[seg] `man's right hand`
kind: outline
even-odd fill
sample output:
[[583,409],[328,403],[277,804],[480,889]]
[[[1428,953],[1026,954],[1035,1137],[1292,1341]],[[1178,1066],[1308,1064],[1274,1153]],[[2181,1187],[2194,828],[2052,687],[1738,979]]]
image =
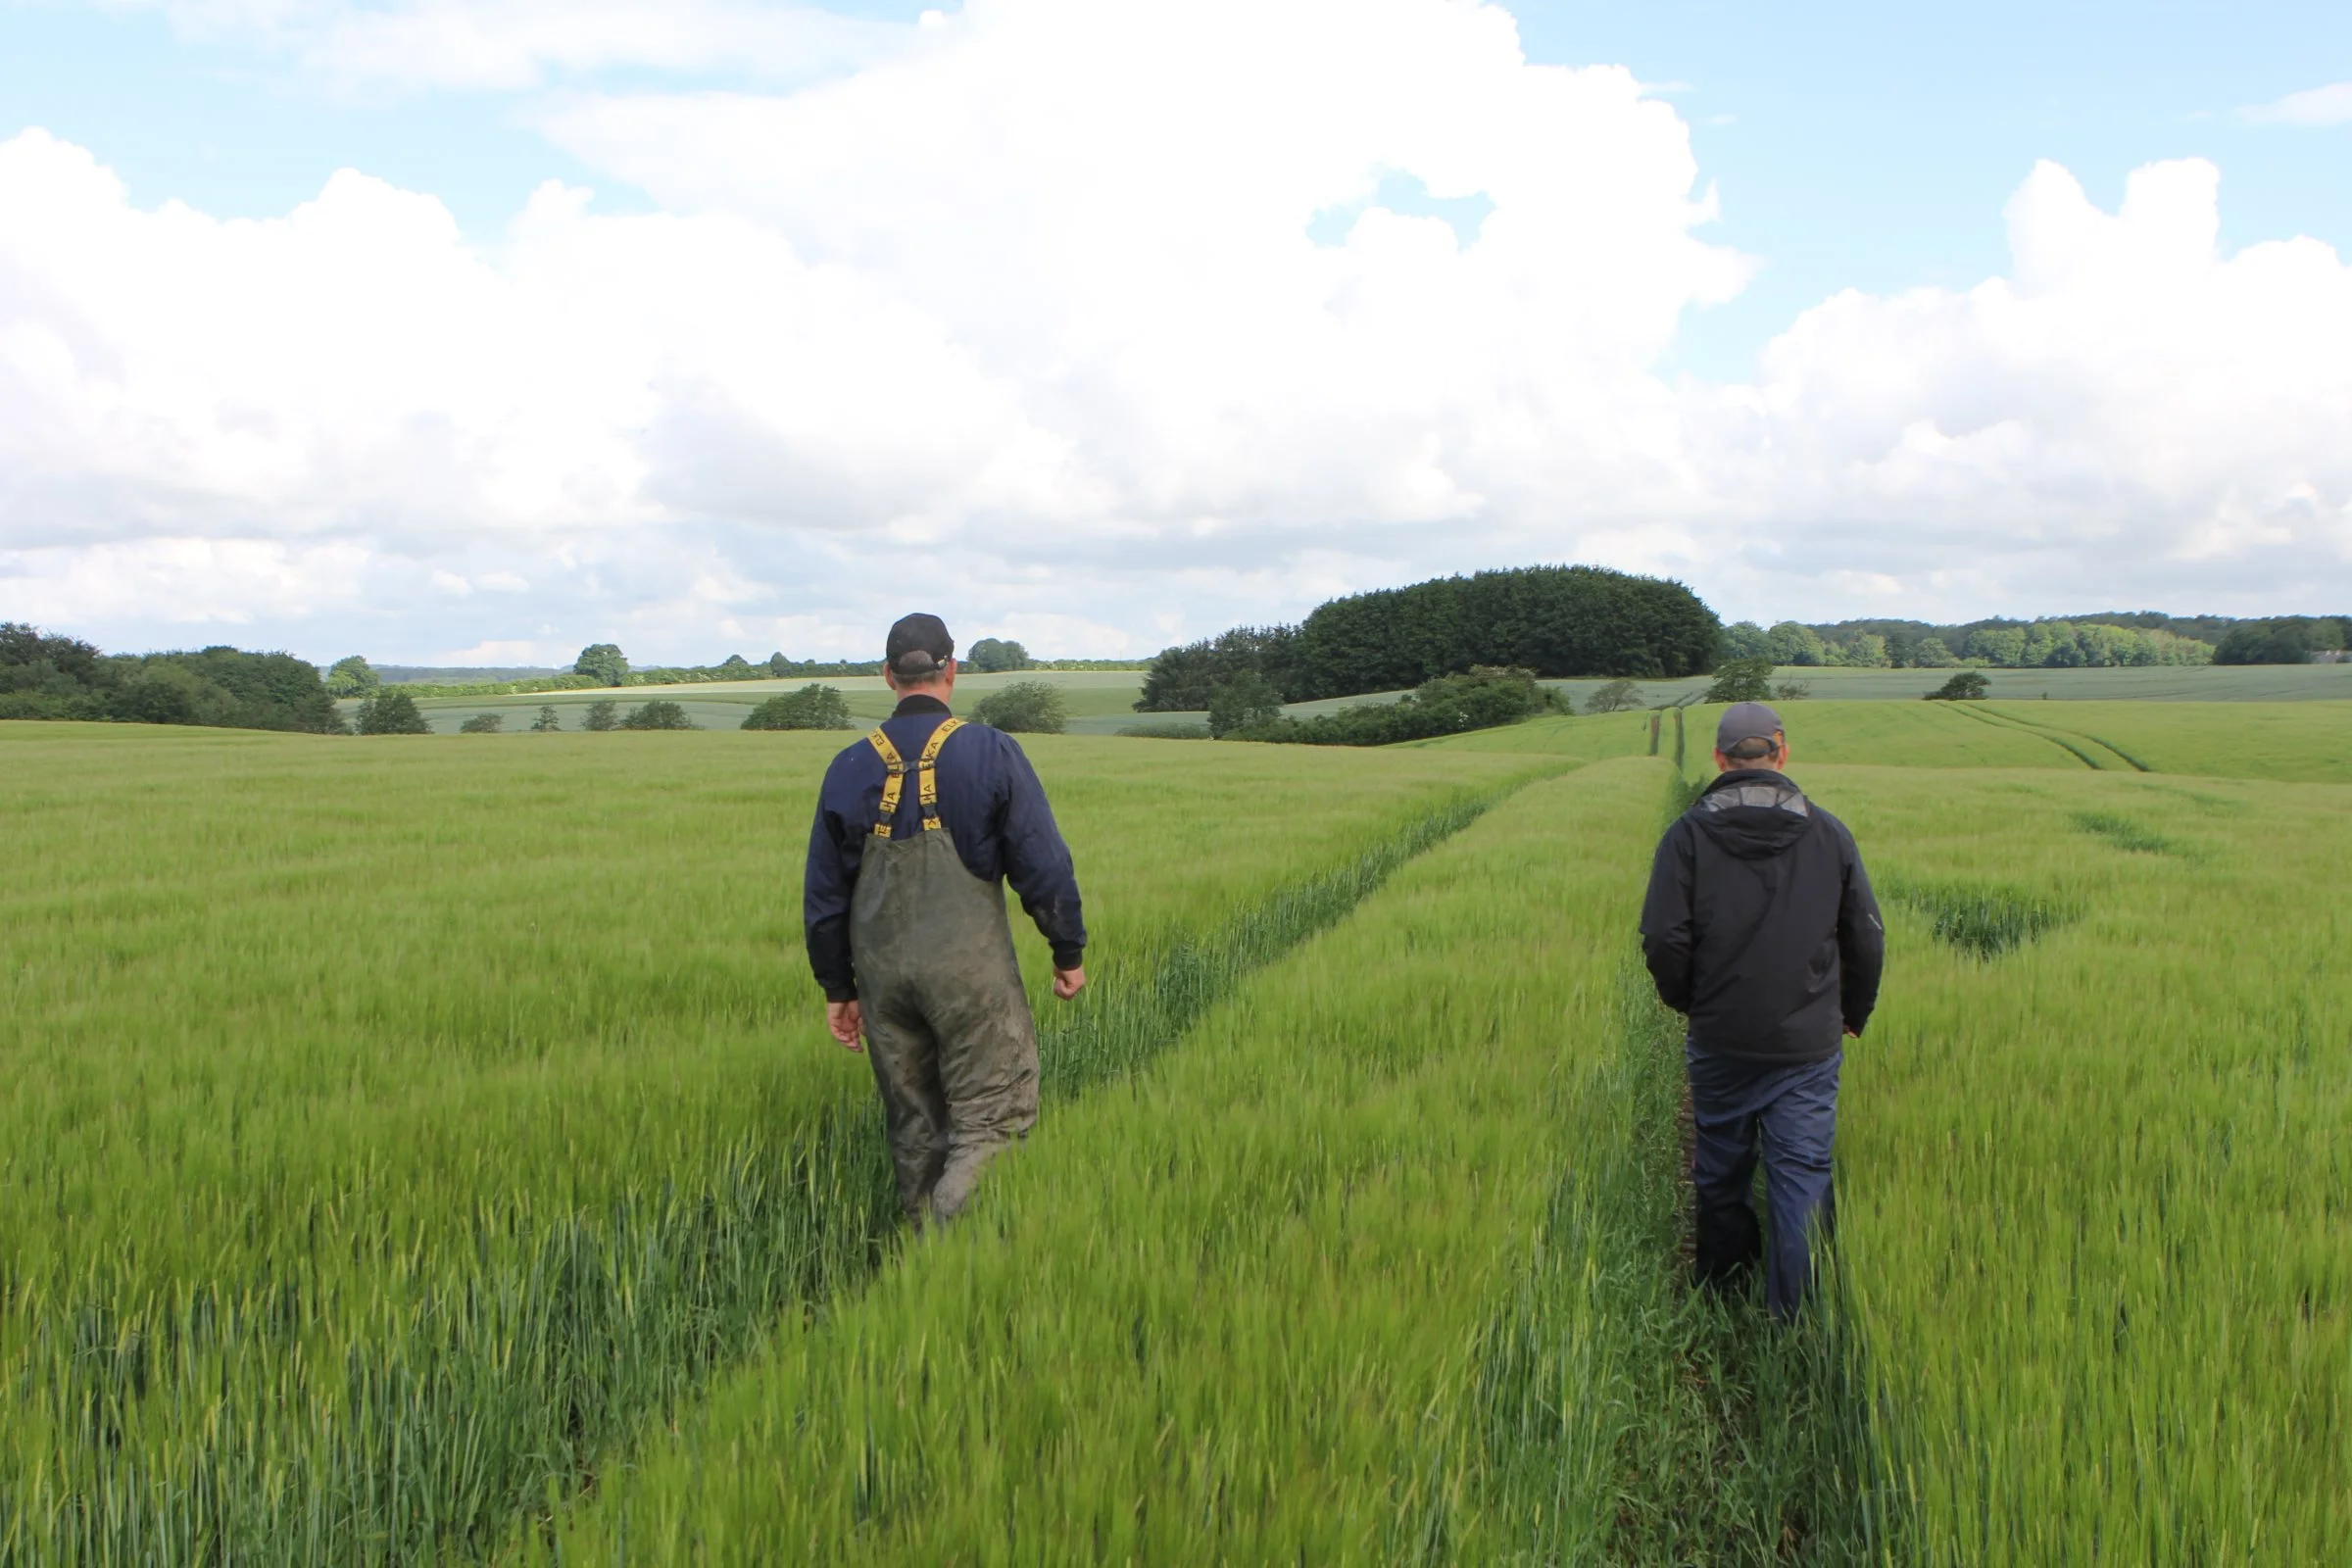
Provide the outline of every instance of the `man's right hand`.
[[1058,1000],[1066,1001],[1075,997],[1086,986],[1087,978],[1084,966],[1080,964],[1072,969],[1054,969],[1052,991]]
[[862,1014],[860,1002],[854,1000],[846,1003],[826,1003],[826,1015],[828,1029],[839,1044],[853,1053],[862,1053]]

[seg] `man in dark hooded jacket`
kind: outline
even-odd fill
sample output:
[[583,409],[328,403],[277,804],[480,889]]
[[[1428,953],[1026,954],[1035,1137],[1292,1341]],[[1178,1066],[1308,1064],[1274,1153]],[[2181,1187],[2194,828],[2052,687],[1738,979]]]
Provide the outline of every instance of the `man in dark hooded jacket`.
[[1785,776],[1789,748],[1777,713],[1760,703],[1740,703],[1725,710],[1714,750],[1719,775],[1666,833],[1658,848],[1641,921],[1645,959],[1662,1002],[1688,1016],[1687,1055],[1694,1124],[1695,1271],[1702,1284],[1722,1289],[1747,1274],[1764,1250],[1750,1197],[1760,1144],[1766,1173],[1772,1243],[1767,1263],[1767,1301],[1775,1318],[1793,1317],[1810,1288],[1812,1240],[1829,1222],[1837,1092],[1844,1038],[1860,1036],[1875,1005],[1884,963],[1884,933],[1877,905],[1851,833]]

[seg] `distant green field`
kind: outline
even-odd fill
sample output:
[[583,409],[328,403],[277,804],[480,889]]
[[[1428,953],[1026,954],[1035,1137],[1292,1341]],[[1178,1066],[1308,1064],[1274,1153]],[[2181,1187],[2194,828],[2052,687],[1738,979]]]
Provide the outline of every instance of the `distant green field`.
[[[2352,700],[2352,663],[2260,666],[2186,666],[2064,669],[1984,669],[1991,697],[1998,700],[2181,702],[2266,702]],[[1783,666],[1773,676],[1775,682],[1795,682],[1808,686],[1812,699],[1824,701],[1915,700],[1941,685],[1954,671],[1920,669],[1863,669]],[[1689,700],[1708,687],[1707,677],[1638,683],[1639,700],[1647,707]],[[1573,695],[1581,710],[1598,680],[1547,682]]]
[[[2352,783],[2352,713],[2313,703],[1850,703],[1806,700],[1780,705],[1797,765],[1857,762],[1918,767],[2046,767]],[[1676,710],[1533,719],[1521,724],[1415,743],[1409,749],[1471,753],[1536,753],[1584,761],[1649,752],[1652,718],[1657,721],[1659,755],[1674,758],[1679,721],[1686,771],[1695,777],[1708,767],[1720,706],[1696,705]]]
[[[417,705],[437,733],[455,733],[467,716],[494,711],[504,718],[504,734],[528,733],[542,705],[554,707],[564,730],[578,729],[587,707],[600,700],[614,701],[622,713],[643,703],[662,699],[680,704],[697,724],[707,729],[736,729],[757,704],[813,683],[842,691],[854,716],[875,721],[891,712],[895,700],[879,675],[794,680],[764,680],[672,686],[639,686],[482,698],[421,698]],[[1071,716],[1069,734],[1109,734],[1143,719],[1131,708],[1142,690],[1137,671],[1033,671],[999,675],[965,674],[958,677],[956,703],[966,711],[976,700],[1016,681],[1045,680],[1061,691]],[[356,710],[357,703],[342,704],[346,713]]]
[[[1985,671],[1994,699],[2141,702],[2296,702],[2352,698],[2352,664],[2287,666]],[[657,698],[677,702],[704,728],[736,728],[757,703],[809,682],[761,680],[673,687],[634,687],[490,698],[422,698],[418,704],[438,733],[454,733],[466,717],[483,711],[502,714],[506,733],[527,732],[542,704],[555,707],[565,729],[578,728],[580,711],[597,699],[614,700],[623,710]],[[956,689],[961,707],[1015,680],[1045,680],[1062,690],[1071,715],[1070,734],[1111,734],[1138,723],[1202,722],[1201,712],[1136,713],[1143,678],[1137,671],[1034,671],[1002,675],[962,675]],[[1917,699],[1946,679],[1949,671],[1801,668],[1781,669],[1775,679],[1806,683],[1817,702],[1880,702]],[[874,720],[888,714],[892,700],[880,676],[820,678],[843,692],[856,717]],[[1645,708],[1690,701],[1707,689],[1706,678],[1638,683],[1638,700]],[[1285,711],[1302,717],[1363,703],[1394,702],[1399,693],[1390,692],[1290,705]],[[1549,681],[1581,710],[1601,680]]]

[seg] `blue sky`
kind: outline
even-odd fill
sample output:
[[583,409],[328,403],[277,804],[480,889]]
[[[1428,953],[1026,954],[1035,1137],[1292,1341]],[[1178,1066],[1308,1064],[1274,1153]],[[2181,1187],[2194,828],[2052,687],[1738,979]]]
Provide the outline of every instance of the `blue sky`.
[[[2352,596],[2352,7],[2298,3],[1923,7],[1522,0],[1508,8],[1531,62],[1630,72],[1528,73],[1480,12],[1441,0],[995,0],[936,17],[895,0],[810,12],[753,0],[0,0],[0,610],[125,647],[225,639],[414,661],[531,662],[613,637],[647,659],[856,652],[908,591],[970,627],[1066,654],[1135,654],[1234,623],[1292,618],[1331,594],[1527,560],[1579,560],[1684,577],[1730,617],[2029,614],[2099,608],[2342,612]],[[528,206],[549,180],[595,194]]]
[[[1740,299],[1693,316],[1670,366],[1717,379],[1744,375],[1755,349],[1804,308],[1844,287],[1884,293],[1926,283],[1963,288],[2003,269],[2002,204],[2037,158],[2065,164],[2102,205],[2113,206],[2129,171],[2156,159],[2206,157],[2223,169],[2224,246],[2305,234],[2352,253],[2352,128],[2251,123],[2235,112],[2352,76],[2352,7],[2310,0],[2053,5],[1992,0],[1963,8],[1849,3],[1764,6],[1667,0],[1628,3],[1518,0],[1511,10],[1531,60],[1570,65],[1624,64],[1668,96],[1690,122],[1702,179],[1715,182],[1723,214],[1711,236],[1765,263]],[[144,204],[175,197],[220,217],[283,214],[346,165],[440,198],[471,234],[493,238],[544,178],[593,185],[607,210],[643,210],[644,198],[554,146],[526,123],[535,91],[348,91],[312,79],[240,36],[190,37],[160,13],[18,3],[0,10],[0,131],[39,124],[101,155]],[[930,7],[906,0],[846,0],[827,9],[905,24]],[[596,74],[597,85],[738,84],[728,78],[620,70]]]

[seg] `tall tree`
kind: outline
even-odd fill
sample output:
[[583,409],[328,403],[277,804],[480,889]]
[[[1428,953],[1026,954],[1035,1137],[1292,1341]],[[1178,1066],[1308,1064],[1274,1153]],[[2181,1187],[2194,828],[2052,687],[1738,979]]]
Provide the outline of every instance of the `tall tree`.
[[574,672],[597,680],[603,686],[617,686],[622,684],[631,667],[618,646],[609,643],[598,643],[583,648],[575,662]]

